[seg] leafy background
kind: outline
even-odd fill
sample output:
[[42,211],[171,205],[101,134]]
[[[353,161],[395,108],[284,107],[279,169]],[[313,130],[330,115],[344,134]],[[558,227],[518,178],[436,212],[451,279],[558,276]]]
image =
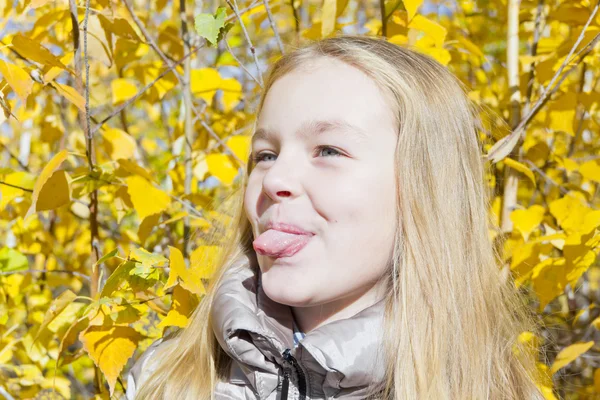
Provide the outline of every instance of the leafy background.
[[248,139],[265,68],[284,53],[308,41],[343,33],[384,36],[392,43],[409,46],[438,60],[465,82],[471,99],[482,107],[479,133],[490,171],[486,179],[495,194],[491,211],[499,228],[489,232],[502,254],[506,275],[511,274],[545,328],[541,338],[524,331],[519,338],[540,351],[538,367],[547,374],[539,384],[547,398],[591,399],[600,397],[600,287],[599,134],[600,18],[597,1],[382,0],[378,2],[339,0],[216,2],[107,0],[0,0],[0,331],[0,399],[118,398],[124,394],[126,371],[146,347],[169,330],[183,328],[191,311],[201,300],[221,246],[211,233],[225,229],[232,219],[217,208],[237,186],[248,155]]

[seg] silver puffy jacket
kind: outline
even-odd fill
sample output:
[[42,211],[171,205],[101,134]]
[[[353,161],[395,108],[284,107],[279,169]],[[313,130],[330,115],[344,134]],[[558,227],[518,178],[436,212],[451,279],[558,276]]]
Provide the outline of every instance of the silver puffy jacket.
[[[232,359],[228,381],[217,383],[215,390],[215,399],[256,399],[263,400],[310,399],[366,399],[370,383],[380,389],[383,382],[384,368],[378,351],[381,346],[384,304],[382,300],[351,317],[325,324],[305,335],[296,346],[294,341],[295,325],[290,307],[270,300],[260,286],[259,274],[246,266],[233,268],[227,273],[217,291],[212,312],[214,332],[221,346]],[[126,396],[127,400],[133,400],[136,390],[153,369],[148,361],[163,339],[159,339],[146,350],[131,369],[127,377],[128,385]]]

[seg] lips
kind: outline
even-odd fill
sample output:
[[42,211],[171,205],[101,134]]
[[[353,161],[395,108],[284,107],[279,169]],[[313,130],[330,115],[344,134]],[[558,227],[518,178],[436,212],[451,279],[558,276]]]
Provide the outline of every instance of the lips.
[[[262,255],[279,258],[280,257],[289,257],[295,254],[307,245],[314,234],[305,231],[295,226],[287,224],[278,224],[278,229],[268,229],[256,238],[253,242],[253,246],[256,252]],[[283,231],[279,229],[285,229],[288,231]],[[277,224],[270,224],[271,227]]]
[[296,225],[288,223],[282,222],[273,221],[269,221],[266,226],[265,230],[272,229],[288,233],[296,234],[309,235],[313,235],[313,233],[305,230]]

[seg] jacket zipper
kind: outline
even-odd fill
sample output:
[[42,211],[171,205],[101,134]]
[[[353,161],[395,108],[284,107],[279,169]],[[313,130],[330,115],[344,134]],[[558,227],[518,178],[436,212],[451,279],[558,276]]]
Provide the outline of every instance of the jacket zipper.
[[[284,360],[291,364],[292,368],[297,372],[298,376],[299,386],[300,400],[305,400],[306,388],[306,383],[304,374],[296,359],[290,354],[290,349],[288,348],[282,353]],[[284,369],[284,378],[282,386],[282,391],[281,400],[287,400],[288,398],[289,377],[290,375],[286,369]]]

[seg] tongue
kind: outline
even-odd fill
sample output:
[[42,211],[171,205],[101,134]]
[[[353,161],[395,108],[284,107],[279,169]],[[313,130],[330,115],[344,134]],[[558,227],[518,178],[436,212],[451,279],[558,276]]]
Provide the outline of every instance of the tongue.
[[283,256],[291,256],[309,240],[311,236],[307,235],[292,234],[270,229],[258,236],[253,242],[253,246],[256,251],[263,255],[280,257]]

